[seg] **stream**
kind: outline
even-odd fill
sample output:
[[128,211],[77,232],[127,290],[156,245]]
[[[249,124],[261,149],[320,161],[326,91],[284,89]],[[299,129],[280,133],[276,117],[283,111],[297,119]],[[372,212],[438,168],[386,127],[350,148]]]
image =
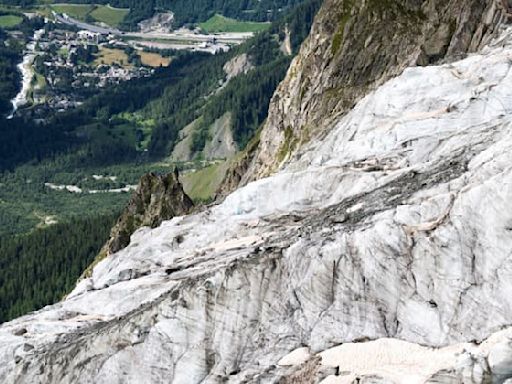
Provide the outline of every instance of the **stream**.
[[34,32],[32,41],[28,43],[23,58],[22,62],[17,65],[18,70],[20,71],[22,75],[21,88],[17,95],[11,101],[13,109],[11,113],[6,119],[12,119],[19,108],[27,104],[28,102],[28,97],[31,87],[32,80],[34,75],[34,71],[32,65],[36,56],[35,47],[36,47],[36,43],[41,37],[44,32],[42,29]]

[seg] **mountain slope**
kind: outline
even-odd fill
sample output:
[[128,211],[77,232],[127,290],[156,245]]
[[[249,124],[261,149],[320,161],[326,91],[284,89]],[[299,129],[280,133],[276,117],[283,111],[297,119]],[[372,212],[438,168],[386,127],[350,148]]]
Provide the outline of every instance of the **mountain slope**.
[[501,1],[460,0],[396,1],[386,2],[374,1],[356,2],[349,0],[327,0],[319,13],[310,35],[292,64],[285,79],[276,92],[270,105],[269,115],[262,133],[259,147],[228,176],[223,193],[232,191],[236,187],[270,174],[292,155],[302,144],[324,133],[334,120],[351,109],[358,100],[390,78],[401,73],[406,67],[417,64],[424,65],[433,63],[445,58],[449,60],[474,51],[488,42],[495,34],[495,30],[508,16]]
[[[232,157],[256,131],[267,116],[269,101],[278,84],[284,77],[291,61],[310,28],[313,17],[320,5],[320,0],[308,0],[282,14],[283,18],[269,25],[269,30],[226,52],[215,55],[172,51],[161,53],[174,57],[169,68],[158,68],[151,78],[135,79],[94,92],[85,90],[65,91],[69,78],[57,88],[72,98],[84,98],[84,104],[63,112],[54,111],[45,103],[22,109],[8,122],[0,124],[0,236],[5,235],[5,241],[0,240],[0,286],[1,306],[0,323],[54,303],[74,286],[68,283],[76,281],[90,261],[90,255],[100,251],[96,246],[96,233],[109,231],[95,227],[92,233],[82,233],[79,244],[85,248],[76,251],[73,223],[86,221],[100,214],[110,217],[119,213],[128,201],[129,191],[146,172],[167,173],[177,166],[185,170],[184,179],[187,190],[196,202],[210,201],[228,168],[218,160]],[[44,273],[46,267],[20,271],[18,243],[13,237],[22,237],[24,259],[40,264],[39,238],[54,238],[53,232],[46,227],[59,222],[60,248],[47,247],[55,264],[65,266],[70,262],[79,268],[62,269],[63,277]],[[25,40],[30,39],[36,29],[44,28],[43,19],[35,17],[24,21],[19,27],[23,34],[13,33],[5,43],[10,49],[3,56],[15,53],[6,71],[17,76],[16,68]],[[196,129],[189,133],[185,142],[177,143],[181,129],[191,123]],[[291,50],[283,54],[279,48],[286,28]],[[1,104],[9,105],[16,92],[12,86]],[[176,145],[183,155],[168,158]],[[209,164],[215,164],[196,173],[192,172]],[[38,60],[38,70],[48,74]],[[20,275],[31,275],[30,279],[19,279]],[[32,232],[42,225],[46,228]],[[26,246],[37,242],[37,247]],[[161,217],[156,223],[170,217]]]
[[0,326],[0,381],[7,383],[164,383],[310,383],[325,379],[326,383],[501,383],[512,377],[511,321],[512,317],[511,201],[512,195],[512,29],[495,24],[496,40],[464,59],[436,66],[407,68],[360,99],[346,114],[332,119],[321,140],[315,137],[297,148],[297,155],[271,176],[248,184],[228,196],[222,203],[190,216],[174,218],[155,229],[144,228],[136,232],[127,248],[103,260],[94,269],[91,277],[82,281],[63,302]]
[[302,0],[246,0],[242,1],[236,0],[196,0],[192,3],[185,0],[150,0],[142,2],[137,0],[63,0],[67,3],[106,4],[110,6],[125,8],[129,8],[130,11],[123,21],[122,27],[133,29],[138,29],[138,23],[145,19],[152,17],[155,13],[163,11],[172,11],[174,15],[173,20],[173,27],[180,27],[188,23],[204,22],[217,13],[221,13],[225,16],[242,20],[265,21],[274,20],[294,6],[300,3]]

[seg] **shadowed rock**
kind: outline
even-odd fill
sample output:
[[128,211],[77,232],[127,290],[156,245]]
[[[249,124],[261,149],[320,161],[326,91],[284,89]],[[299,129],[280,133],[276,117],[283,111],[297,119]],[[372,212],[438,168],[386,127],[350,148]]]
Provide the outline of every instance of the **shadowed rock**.
[[127,206],[111,232],[111,236],[107,244],[107,254],[112,254],[117,252],[129,245],[131,235],[139,228],[145,226],[155,228],[159,226],[163,221],[168,220],[176,216],[187,214],[194,205],[192,201],[184,191],[182,185],[179,180],[179,175],[176,169],[174,172],[167,175],[157,175],[153,173],[146,174],[142,177],[136,190],[133,194]]

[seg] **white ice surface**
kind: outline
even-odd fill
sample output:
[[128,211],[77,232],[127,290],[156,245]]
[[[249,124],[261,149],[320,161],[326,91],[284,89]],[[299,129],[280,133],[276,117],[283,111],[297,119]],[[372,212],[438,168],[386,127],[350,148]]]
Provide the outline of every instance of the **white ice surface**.
[[[215,375],[228,375],[234,383],[250,371],[273,365],[305,342],[314,353],[360,336],[375,339],[390,335],[408,342],[386,339],[366,344],[346,344],[324,353],[325,360],[355,373],[377,372],[402,383],[423,382],[429,373],[446,366],[469,371],[474,378],[485,364],[461,352],[461,341],[482,340],[512,322],[512,304],[512,30],[505,31],[501,40],[481,53],[449,65],[409,69],[364,98],[321,142],[313,142],[287,167],[271,177],[254,182],[228,196],[223,203],[193,216],[175,218],[154,229],[143,228],[134,234],[129,247],[97,264],[90,279],[81,282],[65,301],[0,326],[0,382],[45,382],[35,368],[57,339],[104,324],[102,331],[94,331],[67,363],[72,365],[61,375],[71,375],[76,364],[99,383],[110,383],[114,374],[122,371],[127,382],[213,382]],[[326,222],[323,228],[291,238],[299,225],[284,216],[297,211],[313,218],[321,209],[353,199],[345,210],[346,217],[362,217],[353,227]],[[508,338],[502,335],[498,342],[475,352],[501,375],[508,361]],[[250,254],[263,252],[275,241],[294,241],[272,263],[264,258],[248,261]],[[12,357],[27,341],[43,354],[23,354],[31,364],[24,372]],[[436,175],[441,168],[450,175],[439,181],[417,186],[407,175]],[[389,204],[386,199],[395,186],[414,189],[412,194]],[[374,201],[363,196],[383,190]],[[434,350],[418,345],[453,346]],[[353,358],[354,351],[368,357],[361,361]],[[285,225],[272,225],[272,220],[282,219]],[[387,208],[374,212],[370,209],[379,205]],[[468,162],[458,172],[459,162]],[[28,332],[15,337],[21,328]]]

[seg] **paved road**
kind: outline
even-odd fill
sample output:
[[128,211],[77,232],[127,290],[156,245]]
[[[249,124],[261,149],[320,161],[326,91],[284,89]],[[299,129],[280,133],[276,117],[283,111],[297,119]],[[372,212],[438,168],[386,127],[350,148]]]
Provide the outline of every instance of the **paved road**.
[[224,43],[232,43],[236,44],[244,41],[253,36],[253,33],[230,33],[208,34],[197,34],[187,31],[179,30],[171,33],[152,32],[146,33],[126,33],[126,36],[142,39],[146,39],[153,40],[157,39],[193,42],[208,42],[214,39],[219,42]]
[[108,27],[102,27],[77,20],[68,16],[65,17],[54,12],[57,21],[69,25],[73,25],[79,28],[93,32],[105,34],[110,34],[118,36],[121,35],[128,37],[147,40],[156,40],[160,39],[165,40],[183,41],[190,42],[208,42],[214,39],[220,43],[227,43],[238,44],[253,36],[253,33],[230,33],[208,34],[194,34],[194,33],[182,30],[169,33],[152,32],[148,33],[140,33],[134,32],[124,33],[117,29]]
[[53,13],[57,21],[69,25],[73,25],[81,29],[87,30],[93,32],[104,34],[121,35],[123,33],[119,30],[114,28],[107,28],[79,21],[75,19],[68,16],[65,17],[56,13]]

